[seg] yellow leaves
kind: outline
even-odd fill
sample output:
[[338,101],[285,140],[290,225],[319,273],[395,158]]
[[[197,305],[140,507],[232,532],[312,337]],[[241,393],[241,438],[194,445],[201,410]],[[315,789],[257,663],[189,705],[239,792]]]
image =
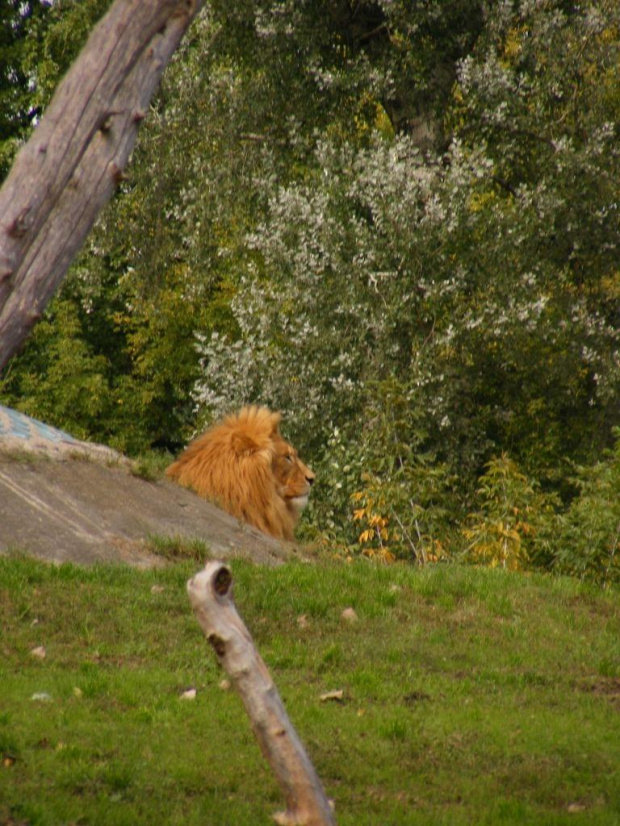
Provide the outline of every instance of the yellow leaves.
[[497,200],[495,193],[492,191],[471,193],[468,202],[468,207],[470,212],[475,213],[482,212],[488,205]]
[[525,32],[525,27],[513,27],[508,31],[504,45],[503,54],[508,63],[512,62],[521,54],[522,48],[521,38]]
[[485,474],[482,478],[478,494],[482,499],[481,511],[470,515],[471,525],[462,529],[462,534],[469,544],[468,551],[473,560],[495,567],[500,566],[509,570],[521,570],[528,562],[527,540],[536,534],[534,525],[526,519],[526,515],[540,508],[542,501],[532,488],[526,476],[520,472],[517,466],[507,455],[503,455],[489,463]]
[[514,525],[502,520],[492,522],[477,521],[470,529],[463,529],[463,534],[471,543],[469,550],[473,559],[493,567],[502,567],[509,570],[520,570],[527,558],[522,545],[522,537],[519,529],[521,522]]
[[373,552],[365,551],[365,555],[374,558],[387,564],[393,564],[396,560],[396,556],[390,551],[385,547]]
[[384,531],[388,523],[387,519],[376,514],[372,514],[370,517],[369,522],[372,527],[381,532]]
[[441,543],[428,532],[425,509],[416,502],[416,491],[400,482],[395,482],[370,474],[363,474],[364,487],[350,496],[353,505],[352,518],[359,528],[357,539],[360,552],[365,556],[389,564],[401,559],[410,559],[421,565],[447,558],[448,553]]
[[361,137],[366,135],[374,131],[387,140],[393,140],[395,136],[394,126],[387,112],[380,102],[370,93],[366,93],[361,96],[358,107],[358,110],[354,117],[354,123],[357,134]]
[[620,270],[619,270],[609,276],[604,276],[600,282],[600,289],[606,300],[615,301],[620,300]]
[[388,520],[382,517],[376,515],[372,515],[367,523],[371,526],[370,527],[361,532],[358,538],[358,543],[363,544],[370,542],[377,537],[381,541],[387,541],[390,537],[390,533],[388,529]]
[[460,105],[464,103],[464,97],[462,88],[459,85],[455,84],[452,90],[452,96],[454,103]]
[[395,136],[395,132],[393,124],[386,111],[381,104],[377,102],[376,107],[375,128],[384,139],[393,140]]
[[394,562],[396,557],[389,549],[386,543],[391,540],[399,540],[400,536],[389,527],[389,519],[376,509],[379,504],[366,492],[357,492],[351,495],[351,500],[358,503],[363,503],[364,507],[356,508],[353,512],[353,519],[357,522],[364,522],[365,526],[358,537],[358,542],[364,555],[389,563]]
[[434,539],[430,539],[426,551],[426,563],[436,563],[448,559],[449,555],[448,552],[442,543],[438,540]]

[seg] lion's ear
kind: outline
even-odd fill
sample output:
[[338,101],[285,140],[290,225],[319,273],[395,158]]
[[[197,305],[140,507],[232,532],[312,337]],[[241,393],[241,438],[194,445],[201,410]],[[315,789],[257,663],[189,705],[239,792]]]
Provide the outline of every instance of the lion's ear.
[[271,426],[272,424],[271,434],[272,436],[278,433],[280,423],[282,418],[280,412],[270,413],[271,417]]
[[232,433],[231,440],[231,444],[232,448],[237,455],[252,454],[260,449],[259,443],[250,434],[242,432]]

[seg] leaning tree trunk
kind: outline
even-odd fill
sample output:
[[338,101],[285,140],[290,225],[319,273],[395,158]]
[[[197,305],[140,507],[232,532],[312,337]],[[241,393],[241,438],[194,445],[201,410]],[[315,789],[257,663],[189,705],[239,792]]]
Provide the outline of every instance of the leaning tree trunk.
[[93,31],[88,42],[64,78],[28,143],[22,148],[0,193],[0,369],[20,346],[55,291],[97,217],[118,184],[136,139],[137,130],[165,67],[186,30],[202,5],[203,0],[117,0]]

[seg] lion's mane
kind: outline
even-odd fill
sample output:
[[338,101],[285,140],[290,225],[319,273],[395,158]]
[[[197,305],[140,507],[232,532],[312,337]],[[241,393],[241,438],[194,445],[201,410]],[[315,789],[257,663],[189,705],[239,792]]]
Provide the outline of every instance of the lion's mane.
[[214,502],[234,516],[279,539],[291,540],[301,510],[305,506],[314,478],[312,471],[303,464],[290,444],[283,439],[279,431],[281,415],[263,407],[248,406],[218,423],[189,445],[181,455],[166,471],[167,476],[192,489],[201,496]]

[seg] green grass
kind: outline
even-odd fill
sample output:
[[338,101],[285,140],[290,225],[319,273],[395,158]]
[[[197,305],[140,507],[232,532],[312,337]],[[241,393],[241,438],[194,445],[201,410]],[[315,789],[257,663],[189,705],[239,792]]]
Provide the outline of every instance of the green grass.
[[156,481],[164,477],[165,470],[173,459],[172,455],[166,452],[157,452],[153,451],[142,455],[133,460],[130,465],[130,472],[135,476],[143,479],[147,481]]
[[[620,824],[620,602],[618,592],[601,593],[572,581],[453,566],[414,569],[397,566],[292,563],[272,570],[234,562],[236,603],[273,675],[291,717],[330,796],[335,799],[339,826],[530,824],[590,826]],[[282,802],[277,784],[262,759],[237,695],[218,687],[223,677],[189,607],[184,584],[198,567],[190,561],[149,573],[121,567],[54,567],[19,558],[0,559],[0,755],[0,824],[168,824],[267,825]],[[321,693],[343,688],[345,702],[320,702]],[[357,612],[357,622],[342,621],[341,611],[350,605]],[[179,698],[190,685],[199,691],[194,702]],[[48,656],[39,660],[29,652],[43,644]]]
[[205,542],[196,538],[190,538],[178,536],[165,536],[153,534],[147,537],[146,546],[148,551],[156,555],[162,556],[170,561],[190,560],[204,564],[206,560],[211,558],[211,554],[208,546]]

